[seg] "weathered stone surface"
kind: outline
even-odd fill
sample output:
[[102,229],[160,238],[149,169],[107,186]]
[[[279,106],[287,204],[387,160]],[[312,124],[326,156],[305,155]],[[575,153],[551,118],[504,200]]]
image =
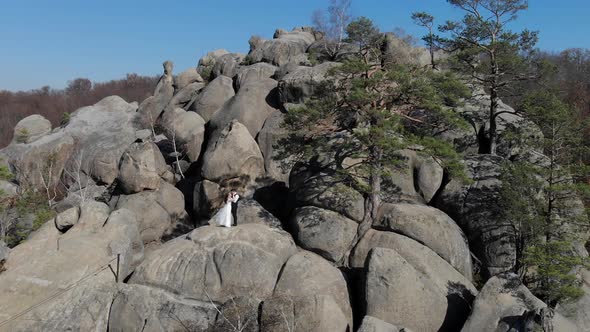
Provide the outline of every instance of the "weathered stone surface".
[[435,252],[444,259],[468,279],[472,280],[472,262],[469,247],[466,241],[464,234],[454,221],[442,211],[428,206],[415,204],[401,203],[394,204],[388,203],[384,203],[379,211],[379,217],[373,224],[374,227],[391,231],[402,234],[423,244]]
[[548,306],[534,296],[520,281],[516,275],[512,274],[503,274],[490,278],[483,287],[475,300],[472,313],[461,331],[464,332],[487,331],[512,331],[515,326],[521,327],[524,331],[527,326],[531,329],[535,313]]
[[166,61],[163,63],[164,73],[161,77],[155,89],[153,96],[146,99],[139,105],[138,112],[138,121],[141,126],[146,129],[152,128],[161,114],[167,107],[174,95],[173,77],[172,75],[173,65],[171,61]]
[[79,219],[80,215],[80,210],[77,206],[69,209],[58,214],[55,218],[55,225],[59,231],[65,231],[77,223]]
[[401,165],[391,170],[392,175],[384,181],[383,186],[386,193],[384,200],[391,202],[411,202],[426,203],[430,202],[442,184],[444,171],[442,167],[431,157],[419,155],[417,151],[407,149],[399,151],[399,155],[401,159]]
[[332,297],[325,295],[314,295],[303,297],[273,297],[266,300],[262,303],[261,322],[261,331],[275,332],[290,331],[300,331],[321,332],[326,331],[343,332],[350,331],[350,327],[346,317],[342,312]]
[[236,120],[245,125],[254,139],[261,129],[265,121],[272,113],[277,111],[278,106],[276,89],[277,83],[274,79],[263,79],[265,80],[256,81],[241,87],[237,94],[225,103],[222,109],[216,113],[211,119],[210,125],[212,130],[221,130],[231,121]]
[[[580,332],[586,332],[590,331],[590,272],[586,269],[581,269],[580,276],[583,282],[582,285],[582,289],[584,293],[581,297],[573,302],[564,304],[559,304],[556,309],[557,312],[571,319],[571,320],[577,327]],[[570,329],[566,331],[574,331],[574,329]]]
[[312,67],[300,66],[283,77],[279,83],[281,102],[286,103],[302,103],[307,98],[313,95],[316,87],[326,79],[328,71],[339,64],[331,62],[326,62]]
[[467,156],[465,162],[467,176],[474,181],[469,184],[457,179],[448,183],[435,203],[436,207],[447,213],[460,226],[467,236],[471,249],[482,262],[484,275],[491,276],[511,269],[515,262],[515,243],[512,235],[513,233],[509,223],[503,220],[499,202],[499,193],[502,185],[499,178],[502,167],[503,158],[498,156],[485,155]]
[[289,183],[289,175],[295,162],[294,158],[284,158],[280,160],[276,160],[278,151],[274,147],[279,144],[281,139],[285,139],[288,135],[287,130],[281,127],[284,118],[284,114],[280,112],[273,112],[266,120],[257,137],[257,141],[264,158],[265,167],[267,176],[276,181],[285,183],[287,186]]
[[108,269],[107,264],[116,264],[116,255],[121,253],[120,266],[120,280],[126,278],[143,258],[143,248],[134,216],[130,211],[122,210],[108,214],[109,209],[105,204],[94,202],[83,205],[79,222],[62,235],[51,222],[45,224],[26,241],[12,249],[6,264],[7,270],[0,274],[0,316],[2,321],[62,290],[78,282],[79,284],[65,294],[27,314],[24,318],[13,321],[6,328],[10,331],[30,331],[34,330],[53,331],[75,330],[96,331],[105,330],[109,307],[115,291],[114,277]]
[[337,212],[347,217],[357,221],[362,221],[364,214],[364,197],[357,191],[349,187],[333,173],[325,170],[321,171],[309,165],[303,164],[295,165],[290,175],[289,186],[294,195],[295,202],[297,206],[305,206],[310,205],[326,209]]
[[358,223],[335,212],[311,206],[310,206],[295,209],[291,223],[294,235],[299,245],[306,249],[317,253],[328,260],[335,262],[339,262],[346,253],[352,242],[357,231]]
[[277,30],[273,40],[262,40],[250,43],[251,48],[247,58],[252,62],[267,62],[277,66],[281,66],[290,62],[301,63],[308,62],[305,53],[307,49],[315,40],[313,34],[302,29],[296,29],[291,32],[287,32],[283,30]]
[[453,308],[453,304],[447,302],[448,292],[446,288],[440,288],[430,280],[429,276],[416,269],[406,260],[394,250],[381,248],[371,249],[367,262],[366,291],[365,299],[367,306],[366,314],[380,319],[391,324],[407,327],[415,331],[456,331],[461,328],[469,312],[454,312],[458,308]]
[[181,108],[187,110],[192,103],[196,100],[197,96],[201,90],[205,87],[205,83],[199,82],[195,82],[188,85],[181,90],[176,93],[170,101],[166,109],[166,111],[177,108]]
[[166,131],[166,135],[168,139],[176,143],[176,151],[182,154],[186,154],[191,162],[197,161],[200,155],[205,137],[205,120],[195,112],[189,112],[185,111],[181,108],[174,108],[166,111],[163,116],[162,121],[164,127]]
[[208,302],[199,301],[176,294],[171,293],[164,290],[141,285],[135,285],[123,284],[116,295],[110,310],[108,330],[114,332],[137,331],[179,331],[183,330],[198,331],[206,331],[214,320],[217,313],[214,306]]
[[229,53],[220,56],[215,59],[215,63],[211,70],[211,78],[215,78],[222,75],[232,78],[238,73],[239,67],[246,55],[239,53]]
[[122,156],[118,178],[122,191],[128,194],[136,193],[146,189],[158,189],[161,182],[160,177],[166,170],[166,164],[160,151],[156,145],[150,142],[144,143],[136,143],[130,146],[128,150]]
[[236,223],[240,225],[245,224],[258,223],[266,225],[272,227],[282,229],[281,222],[274,216],[269,212],[262,207],[258,202],[252,199],[240,199],[237,204],[236,215],[237,218]]
[[71,173],[76,173],[79,168],[82,173],[91,177],[99,184],[110,185],[117,177],[119,170],[119,162],[123,153],[127,150],[128,146],[136,140],[136,128],[133,123],[137,108],[135,104],[125,102],[121,97],[111,96],[103,99],[95,105],[81,108],[72,114],[69,122],[64,131],[73,137],[76,143],[76,148],[73,154],[76,159],[80,158],[80,168],[74,163],[70,164],[66,167]]
[[209,83],[200,93],[193,104],[188,109],[197,113],[207,122],[222,108],[226,101],[233,97],[235,93],[232,85],[233,83],[232,79],[226,76],[219,76]]
[[55,133],[49,134],[38,138],[29,144],[12,144],[0,152],[6,159],[15,171],[16,179],[22,188],[45,192],[48,187],[51,193],[60,183],[60,179],[68,160],[73,153],[75,142],[72,136],[61,131]]
[[165,289],[198,300],[207,301],[210,297],[212,301],[224,303],[233,297],[244,296],[263,298],[271,295],[280,270],[286,260],[296,252],[295,244],[288,233],[259,224],[248,224],[230,228],[207,226],[198,228],[187,236],[191,239],[178,238],[165,244],[160,248],[150,253],[132,276],[130,283],[148,285]]
[[213,201],[219,198],[220,192],[220,188],[218,184],[214,182],[204,179],[196,184],[193,191],[193,211],[201,218],[207,219],[211,217],[214,209],[214,205]]
[[51,122],[41,115],[35,114],[24,118],[17,123],[14,129],[13,142],[18,143],[31,143],[48,134],[51,132],[52,128]]
[[10,250],[4,241],[0,241],[0,274],[3,270],[4,272],[4,265],[9,256]]
[[134,212],[137,217],[138,227],[143,243],[146,244],[154,241],[159,242],[175,235],[185,233],[190,230],[188,216],[184,208],[184,197],[180,191],[170,184],[162,182],[158,190],[154,191],[144,191],[139,193],[126,196],[124,195],[117,198],[115,209],[127,209]]
[[204,81],[200,74],[198,73],[197,68],[189,68],[175,77],[174,81],[174,85],[177,91],[181,90],[185,87],[192,83],[199,82],[204,82]]
[[237,177],[241,175],[248,175],[252,180],[264,174],[264,161],[262,155],[258,146],[246,127],[234,119],[221,131],[219,136],[214,140],[210,141],[203,158],[202,176],[206,179],[213,181],[217,181],[226,178]]
[[281,274],[274,291],[274,296],[289,296],[295,298],[311,298],[318,295],[332,297],[347,320],[348,324],[352,327],[352,312],[347,285],[343,275],[337,268],[319,256],[310,252],[304,251],[300,251],[289,259],[283,268]]
[[236,90],[239,91],[240,87],[247,85],[247,84],[270,78],[272,78],[276,71],[277,67],[267,63],[259,62],[261,63],[256,63],[249,66],[245,66],[241,67],[236,77]]
[[222,56],[229,53],[229,52],[223,49],[218,49],[208,53],[199,60],[197,68],[198,73],[208,82],[216,77],[212,77],[213,66],[215,65],[217,59]]
[[362,323],[357,332],[412,332],[407,329],[403,328],[399,328],[396,326],[388,323],[380,319],[370,316],[364,316]]

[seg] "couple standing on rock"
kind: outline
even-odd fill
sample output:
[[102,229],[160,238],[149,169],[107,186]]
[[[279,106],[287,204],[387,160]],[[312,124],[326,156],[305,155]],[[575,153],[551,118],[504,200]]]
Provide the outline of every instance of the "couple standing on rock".
[[232,190],[227,195],[225,201],[225,205],[213,216],[209,222],[209,224],[219,226],[227,227],[231,227],[234,223],[234,218],[232,212],[232,203],[235,204],[240,198],[237,192]]

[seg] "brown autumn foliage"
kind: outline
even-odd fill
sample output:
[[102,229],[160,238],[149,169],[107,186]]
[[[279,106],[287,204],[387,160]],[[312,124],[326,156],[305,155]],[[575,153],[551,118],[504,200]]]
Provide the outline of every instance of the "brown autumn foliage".
[[158,80],[159,76],[142,76],[135,74],[127,74],[126,78],[104,82],[92,82],[85,78],[78,78],[68,82],[68,86],[62,90],[52,89],[48,86],[28,91],[13,92],[0,90],[0,148],[10,144],[13,134],[13,129],[20,120],[32,114],[39,114],[50,120],[54,127],[60,124],[65,113],[70,113],[84,106],[92,105],[108,96],[117,95],[129,102],[136,101],[140,103],[146,98],[152,95]]

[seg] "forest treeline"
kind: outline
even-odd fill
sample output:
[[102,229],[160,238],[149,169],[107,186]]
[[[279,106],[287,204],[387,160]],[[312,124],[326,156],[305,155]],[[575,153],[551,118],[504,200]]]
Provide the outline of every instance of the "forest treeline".
[[53,89],[48,86],[32,90],[15,92],[0,90],[0,146],[3,147],[9,144],[13,135],[13,129],[20,120],[32,114],[39,114],[50,120],[54,127],[60,124],[66,115],[81,107],[91,105],[108,96],[117,95],[129,102],[136,101],[140,103],[152,94],[159,76],[143,76],[134,74],[127,74],[125,78],[106,82],[93,82],[85,78],[77,78],[68,82],[65,89]]

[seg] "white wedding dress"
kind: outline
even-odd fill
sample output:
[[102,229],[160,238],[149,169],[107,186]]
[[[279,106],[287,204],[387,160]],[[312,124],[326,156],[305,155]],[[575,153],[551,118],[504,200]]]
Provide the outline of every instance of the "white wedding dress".
[[232,204],[237,202],[239,198],[239,195],[235,195],[232,199],[225,204],[211,219],[209,223],[211,225],[222,226],[227,227],[231,227],[233,223],[233,217],[231,212]]

